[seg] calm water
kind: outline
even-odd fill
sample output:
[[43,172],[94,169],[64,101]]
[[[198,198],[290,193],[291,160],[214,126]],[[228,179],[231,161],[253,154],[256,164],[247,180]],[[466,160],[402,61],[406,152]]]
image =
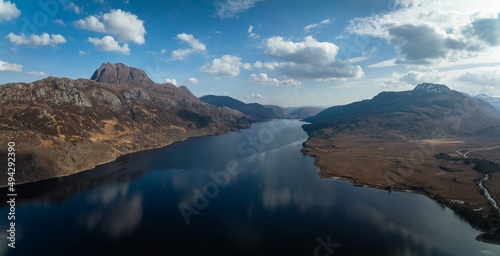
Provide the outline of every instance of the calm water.
[[[116,161],[76,175],[18,186],[16,217],[17,233],[16,249],[8,249],[5,238],[0,241],[0,255],[255,255],[500,255],[500,247],[475,241],[478,232],[451,211],[420,195],[355,187],[346,182],[317,178],[318,169],[313,166],[314,159],[298,153],[307,136],[301,128],[302,122],[295,120],[283,120],[255,124],[243,133],[232,133],[221,136],[195,138],[160,149],[123,156]],[[7,209],[4,202],[0,214],[2,237],[6,237]]]

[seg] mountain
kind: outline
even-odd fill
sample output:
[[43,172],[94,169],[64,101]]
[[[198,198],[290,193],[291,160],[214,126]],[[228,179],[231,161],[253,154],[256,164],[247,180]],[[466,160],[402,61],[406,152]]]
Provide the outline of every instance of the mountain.
[[288,108],[291,112],[290,111],[290,116],[293,116],[297,118],[305,118],[317,115],[319,113],[325,109],[326,108],[318,107],[299,107],[297,108]]
[[492,97],[485,94],[479,94],[474,97],[480,99],[490,104],[496,108],[496,109],[500,111],[500,98],[496,97]]
[[223,96],[208,95],[198,98],[203,102],[219,107],[225,107],[236,110],[246,115],[254,117],[258,121],[270,120],[271,119],[278,118],[277,114],[271,109],[267,108],[261,104],[255,103],[245,103],[233,98],[228,96]]
[[256,103],[245,103],[228,96],[223,96],[208,95],[200,97],[200,100],[218,107],[225,107],[236,110],[255,119],[254,121],[263,121],[277,118],[278,119],[301,119],[315,115],[325,109],[320,107],[289,107],[285,108],[277,105],[263,105]]
[[318,107],[287,107],[285,108],[280,106],[274,105],[264,105],[264,108],[265,107],[272,110],[275,115],[279,118],[300,119],[306,118],[317,114],[323,110],[324,110],[324,108]]
[[[493,161],[500,161],[500,113],[491,105],[481,100],[450,89],[444,85],[426,83],[417,85],[412,91],[392,92],[382,92],[372,99],[329,108],[305,120],[312,123],[303,126],[310,136],[304,144],[301,152],[316,159],[314,164],[320,168],[319,176],[330,178],[347,180],[358,186],[369,186],[381,189],[419,192],[455,210],[474,225],[493,233],[497,231],[499,220],[498,211],[490,203],[479,188],[479,182],[486,187],[497,201],[500,196],[499,188],[500,178],[496,172],[486,181],[485,175],[480,166],[492,166],[491,170],[498,171]],[[443,154],[449,158],[436,157]],[[493,237],[500,237],[497,233]]]
[[335,106],[327,109],[312,117],[304,119],[312,124],[304,126],[307,131],[311,131],[328,128],[359,130],[359,129],[379,131],[390,130],[397,130],[408,136],[418,138],[431,137],[433,132],[439,129],[450,135],[471,136],[498,132],[498,126],[500,122],[500,112],[491,105],[485,102],[450,89],[444,85],[425,83],[419,85],[410,91],[394,92],[382,92],[370,100],[365,100],[341,106]]
[[[185,87],[176,87],[170,83],[160,84],[154,83],[144,71],[121,64],[104,63],[94,73],[91,79],[72,79],[50,77],[30,83],[12,83],[0,85],[0,142],[5,144],[10,141],[16,142],[16,159],[21,163],[16,168],[16,182],[24,182],[64,175],[92,168],[97,164],[109,161],[123,154],[159,147],[195,136],[218,134],[249,127],[249,121],[239,113],[202,102]],[[3,184],[7,182],[6,171],[0,174]],[[7,156],[4,148],[0,153]]]

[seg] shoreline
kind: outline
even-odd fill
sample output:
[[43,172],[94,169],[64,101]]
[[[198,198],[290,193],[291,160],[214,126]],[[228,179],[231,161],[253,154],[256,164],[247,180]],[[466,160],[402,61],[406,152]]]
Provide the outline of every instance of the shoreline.
[[500,245],[500,237],[496,240],[491,240],[483,237],[490,234],[488,231],[474,224],[468,220],[458,212],[454,210],[444,203],[436,200],[435,195],[424,190],[416,190],[409,188],[404,189],[396,188],[387,188],[387,186],[375,185],[376,184],[358,183],[355,179],[347,177],[337,176],[324,176],[323,171],[324,167],[317,165],[318,159],[319,157],[307,154],[301,150],[299,152],[304,155],[312,157],[315,159],[313,165],[319,169],[317,176],[322,179],[329,180],[339,180],[345,182],[347,182],[356,187],[370,188],[380,190],[391,192],[397,192],[412,193],[422,195],[437,203],[442,206],[447,208],[457,215],[461,217],[465,221],[473,228],[480,232],[480,234],[476,236],[475,240],[482,242],[490,244]]
[[[92,168],[88,168],[77,171],[73,173],[64,174],[31,181],[21,182],[15,184],[14,186],[28,184],[45,181],[53,179],[62,178],[92,170],[100,166],[111,163],[115,161],[120,157],[137,153],[160,149],[171,145],[175,143],[186,141],[192,138],[206,137],[211,136],[217,136],[227,134],[233,132],[243,132],[241,131],[250,128],[243,128],[245,129],[231,130],[225,133],[217,134],[201,134],[197,136],[191,136],[181,140],[175,141],[169,143],[163,144],[159,146],[141,150],[133,151],[122,154],[120,154],[109,160],[95,164]],[[3,189],[9,187],[8,185],[0,185],[0,189]]]

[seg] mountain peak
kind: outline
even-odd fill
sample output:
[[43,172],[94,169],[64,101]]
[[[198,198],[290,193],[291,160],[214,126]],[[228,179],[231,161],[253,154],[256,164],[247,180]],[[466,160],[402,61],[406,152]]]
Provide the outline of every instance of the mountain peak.
[[143,70],[130,67],[122,63],[117,63],[113,64],[108,62],[102,64],[94,73],[91,79],[99,82],[117,85],[127,84],[138,87],[148,87],[154,84],[154,83],[147,75]]
[[445,85],[440,84],[426,83],[421,83],[414,88],[413,91],[422,91],[426,92],[435,93],[450,92],[451,90],[450,88]]

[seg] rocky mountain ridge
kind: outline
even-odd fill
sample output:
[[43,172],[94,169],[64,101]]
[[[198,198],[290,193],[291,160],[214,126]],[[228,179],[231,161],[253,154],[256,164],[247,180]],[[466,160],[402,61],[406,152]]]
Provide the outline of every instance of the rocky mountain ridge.
[[91,168],[100,163],[112,160],[120,155],[137,151],[159,147],[195,136],[218,134],[249,127],[248,119],[240,113],[201,102],[185,87],[176,87],[171,84],[155,84],[142,70],[128,67],[124,64],[103,63],[94,73],[91,79],[72,79],[50,77],[30,83],[12,83],[0,85],[0,143],[15,142],[20,161],[16,176],[19,182],[24,182],[64,175]]

